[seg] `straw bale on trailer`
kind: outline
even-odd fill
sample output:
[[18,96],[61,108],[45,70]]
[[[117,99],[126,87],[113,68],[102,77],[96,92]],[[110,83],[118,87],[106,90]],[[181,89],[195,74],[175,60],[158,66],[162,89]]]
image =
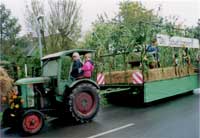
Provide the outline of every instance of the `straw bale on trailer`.
[[176,73],[175,72],[175,67],[169,67],[165,68],[160,70],[162,71],[160,71],[162,74],[162,78],[160,79],[168,79],[177,77]]
[[12,90],[13,86],[13,80],[11,79],[6,71],[7,70],[4,70],[1,66],[0,68],[0,96],[8,96],[8,93]]
[[124,83],[125,78],[124,80],[125,76],[124,78],[125,72],[126,71],[113,71],[115,72],[111,72],[110,75],[108,71],[105,75],[105,82],[110,83]]
[[141,72],[141,70],[128,70],[126,71],[114,71],[109,74],[109,72],[106,72],[105,75],[105,80],[106,84],[110,84],[115,83],[115,84],[120,83],[132,83],[132,77],[131,77],[133,72],[137,71]]
[[160,68],[150,69],[148,71],[148,77],[145,77],[145,81],[153,81],[166,79],[175,78],[177,77],[175,73],[175,68],[173,67],[168,67],[164,68]]
[[[177,68],[177,74],[175,73],[176,71],[175,67],[158,68],[150,69],[149,69],[147,74],[144,74],[144,81],[146,82],[160,80],[175,78],[185,76],[190,75],[194,73],[194,68],[191,66],[184,66],[186,67],[181,67]],[[134,69],[136,70],[119,71],[106,72],[105,75],[105,83],[108,84],[126,83],[132,83],[132,77],[131,77],[133,72],[138,71],[143,72],[140,70]]]
[[174,78],[181,77],[189,75],[194,74],[194,68],[191,66],[187,67],[189,66],[184,66],[186,67],[176,67],[178,68],[173,67],[159,68],[153,69],[149,69],[148,73],[148,77],[144,77],[146,78],[145,81],[153,81],[158,80],[169,79]]

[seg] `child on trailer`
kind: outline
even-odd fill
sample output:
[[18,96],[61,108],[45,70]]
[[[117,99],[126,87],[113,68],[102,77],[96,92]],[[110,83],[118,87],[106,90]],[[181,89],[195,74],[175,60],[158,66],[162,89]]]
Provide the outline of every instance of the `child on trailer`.
[[84,55],[85,61],[82,67],[81,68],[82,72],[83,70],[83,77],[85,78],[89,78],[90,79],[92,75],[92,73],[94,69],[94,64],[91,60],[91,54],[89,53],[87,53]]

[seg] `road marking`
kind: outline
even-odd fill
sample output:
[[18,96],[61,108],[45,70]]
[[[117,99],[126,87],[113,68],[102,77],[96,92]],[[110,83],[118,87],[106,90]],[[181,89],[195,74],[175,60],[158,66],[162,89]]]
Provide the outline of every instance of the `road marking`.
[[104,135],[118,131],[122,129],[124,129],[128,127],[134,126],[136,124],[133,123],[131,123],[120,127],[109,130],[95,135],[94,135],[86,138],[96,138]]

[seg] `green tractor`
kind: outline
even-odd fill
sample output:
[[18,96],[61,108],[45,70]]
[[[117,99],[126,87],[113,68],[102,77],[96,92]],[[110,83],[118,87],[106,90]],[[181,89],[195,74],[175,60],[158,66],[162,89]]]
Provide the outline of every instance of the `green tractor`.
[[71,57],[74,52],[78,52],[81,56],[87,53],[92,53],[95,51],[89,50],[75,49],[77,50],[72,50],[64,51],[52,54],[46,56],[41,59],[43,63],[42,70],[42,76],[33,78],[26,78],[18,80],[15,83],[17,87],[15,94],[11,96],[10,104],[9,108],[4,111],[2,121],[2,127],[13,127],[17,126],[22,134],[31,135],[35,134],[40,132],[44,125],[45,120],[47,116],[54,117],[59,117],[66,120],[73,120],[77,122],[84,123],[90,121],[94,118],[98,111],[99,107],[99,98],[98,91],[99,87],[96,82],[91,79],[84,78],[76,80],[75,81],[70,79],[70,71],[72,63]]

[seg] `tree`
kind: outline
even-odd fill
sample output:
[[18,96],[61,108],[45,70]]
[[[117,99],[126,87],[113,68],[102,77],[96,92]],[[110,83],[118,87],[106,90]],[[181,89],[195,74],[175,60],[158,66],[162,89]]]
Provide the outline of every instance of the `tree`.
[[80,7],[75,0],[61,0],[59,1],[49,1],[50,10],[48,20],[48,32],[50,44],[53,49],[53,51],[58,50],[60,50],[69,49],[71,45],[74,45],[77,40],[80,36],[81,27],[80,24]]
[[[108,53],[113,52],[121,52],[125,50],[130,51],[130,50],[135,48],[137,45],[141,45],[150,41],[155,35],[159,30],[154,26],[151,25],[151,23],[156,23],[160,22],[160,18],[155,14],[154,14],[153,10],[147,10],[142,4],[138,2],[125,1],[120,3],[119,7],[120,11],[116,17],[110,20],[107,19],[106,16],[100,16],[97,21],[93,24],[93,32],[90,37],[87,35],[86,40],[85,38],[86,45],[96,46],[101,42],[107,50],[111,49],[115,49],[113,50],[107,51]],[[95,37],[92,34],[96,34],[96,35]],[[98,41],[96,37],[97,35],[98,36]]]
[[[42,36],[42,41],[44,48],[44,52],[47,53],[47,48],[45,38],[45,30],[47,29],[46,27],[46,23],[44,22],[44,18],[43,16],[45,15],[44,10],[44,5],[41,1],[37,0],[31,0],[30,6],[27,2],[26,7],[26,11],[25,16],[26,26],[28,30],[32,37],[35,36],[39,37],[39,32]],[[40,19],[42,19],[41,23],[40,20]]]
[[193,29],[194,35],[194,37],[198,39],[200,42],[200,19],[198,19],[198,21],[197,26]]
[[0,4],[0,31],[1,47],[1,52],[3,53],[0,53],[2,56],[2,58],[7,59],[9,57],[10,53],[13,49],[11,48],[15,47],[16,43],[16,39],[18,34],[20,31],[21,27],[17,22],[18,20],[14,17],[11,16],[11,12],[8,8],[7,10],[4,4]]
[[131,34],[130,35],[131,38],[129,39],[133,42],[129,42],[132,46],[135,45],[140,45],[144,43],[149,43],[155,36],[159,30],[160,29],[156,26],[153,25],[155,24],[159,24],[161,23],[161,19],[158,15],[157,13],[159,12],[160,8],[156,9],[151,9],[149,10],[146,8],[139,2],[138,2],[125,1],[120,3],[120,7],[119,17],[121,20],[121,24],[127,29],[128,29]]
[[38,34],[38,29],[37,25],[38,27],[37,17],[41,15],[44,15],[44,7],[43,3],[40,2],[42,1],[36,0],[31,0],[30,6],[27,2],[26,4],[26,8],[25,17],[26,26],[29,32],[34,32],[32,33]]
[[41,15],[45,16],[44,17],[40,25],[41,27],[41,33],[43,36],[43,45],[46,46],[46,54],[49,53],[56,52],[62,50],[71,48],[71,47],[76,45],[76,42],[80,36],[81,27],[80,24],[80,7],[76,1],[72,0],[64,0],[54,1],[50,0],[48,1],[48,5],[44,5],[49,7],[49,10],[44,11],[45,8],[43,3],[41,1],[37,0],[31,0],[31,4],[26,6],[26,15],[27,27],[33,31],[38,37],[37,25],[38,25],[37,21],[37,17]]

